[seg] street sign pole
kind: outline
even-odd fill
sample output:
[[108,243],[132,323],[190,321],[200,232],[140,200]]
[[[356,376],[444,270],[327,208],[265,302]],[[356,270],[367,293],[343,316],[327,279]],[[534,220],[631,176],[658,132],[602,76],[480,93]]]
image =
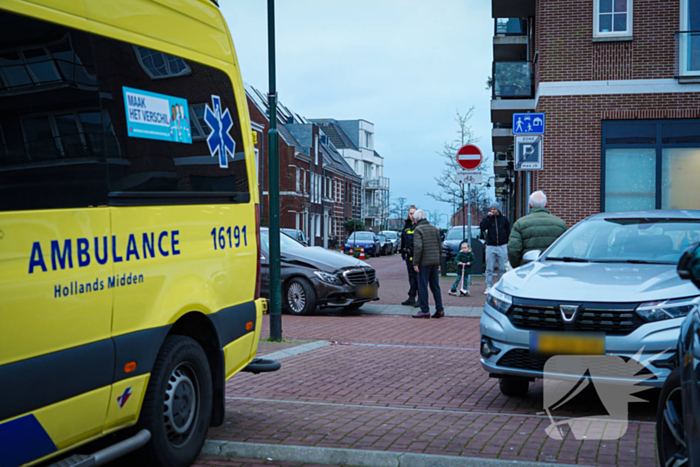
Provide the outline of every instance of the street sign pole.
[[282,341],[281,300],[280,224],[279,177],[279,143],[276,118],[276,105],[277,101],[276,84],[275,49],[274,0],[268,0],[268,42],[269,64],[269,93],[270,129],[268,133],[269,143],[269,157],[268,161],[269,171],[269,215],[270,285],[270,338],[274,341]]
[[467,235],[468,244],[471,250],[472,243],[471,224],[471,184],[467,184],[468,207],[467,221],[468,231],[468,237]]

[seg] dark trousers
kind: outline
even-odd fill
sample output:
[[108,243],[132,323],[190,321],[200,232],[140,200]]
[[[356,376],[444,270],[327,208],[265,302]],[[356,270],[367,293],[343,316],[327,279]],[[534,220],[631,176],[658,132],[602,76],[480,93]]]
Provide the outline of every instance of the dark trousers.
[[409,299],[416,300],[416,296],[418,293],[418,289],[417,274],[413,267],[412,260],[407,259],[406,257],[405,261],[408,273],[409,281],[410,288],[408,293]]
[[434,299],[437,313],[438,312],[444,311],[439,284],[439,277],[438,266],[433,266],[429,267],[419,267],[418,280],[419,301],[421,311],[429,313],[428,288],[429,287]]

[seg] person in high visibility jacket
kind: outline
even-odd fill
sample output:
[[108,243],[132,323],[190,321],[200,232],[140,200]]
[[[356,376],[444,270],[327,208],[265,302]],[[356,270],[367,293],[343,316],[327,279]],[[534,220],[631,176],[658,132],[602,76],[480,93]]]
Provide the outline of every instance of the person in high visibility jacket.
[[416,210],[416,205],[410,205],[404,227],[401,233],[401,254],[402,258],[405,262],[407,268],[409,283],[408,299],[401,305],[418,307],[419,305],[417,300],[418,288],[417,275],[413,267],[413,237],[416,224],[413,217]]

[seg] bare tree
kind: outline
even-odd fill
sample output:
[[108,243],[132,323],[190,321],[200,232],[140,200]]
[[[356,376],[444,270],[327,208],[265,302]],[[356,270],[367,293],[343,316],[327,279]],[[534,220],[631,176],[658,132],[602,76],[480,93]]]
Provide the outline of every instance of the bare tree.
[[440,226],[441,221],[445,216],[445,214],[441,213],[439,209],[434,209],[429,211],[428,210],[429,219],[430,217],[430,222],[433,226],[438,227]]
[[[480,209],[482,205],[488,205],[489,197],[484,185],[472,185],[470,189],[457,182],[456,178],[458,171],[463,170],[456,161],[456,154],[460,147],[466,144],[475,143],[480,139],[475,135],[469,122],[473,115],[474,107],[472,106],[465,114],[456,111],[455,121],[457,125],[457,138],[451,142],[445,142],[442,150],[437,154],[444,159],[444,166],[441,176],[434,178],[439,191],[433,193],[429,192],[425,194],[437,201],[453,205],[455,213],[462,204],[462,196],[464,191],[465,203],[471,196],[471,202]],[[481,167],[489,166],[490,157],[484,157]],[[476,170],[483,173],[483,167]]]
[[408,210],[407,198],[403,197],[399,197],[391,204],[390,213],[390,217],[396,219],[401,219],[405,217]]

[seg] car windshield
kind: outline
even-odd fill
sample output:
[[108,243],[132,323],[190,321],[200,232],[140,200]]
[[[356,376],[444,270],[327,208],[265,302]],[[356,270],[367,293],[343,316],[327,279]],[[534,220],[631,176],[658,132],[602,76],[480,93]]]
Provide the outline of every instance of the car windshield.
[[389,239],[397,239],[397,234],[398,233],[389,231],[387,232],[382,232],[382,235]]
[[[297,248],[305,248],[305,246],[283,233],[281,233],[280,238],[280,247],[281,251]],[[269,230],[260,230],[260,236],[261,246],[264,252],[269,253]]]
[[374,239],[373,234],[368,232],[355,232],[348,238],[351,240],[356,239],[354,240],[363,241],[373,241]]
[[[462,226],[458,228],[454,228],[449,230],[446,237],[446,240],[461,240],[467,237],[467,228],[465,227],[463,234]],[[478,238],[480,232],[479,228],[472,227],[471,231],[472,235],[472,238]]]
[[700,241],[700,220],[679,219],[631,218],[608,218],[585,221],[574,227],[554,244],[544,259],[555,261],[586,262],[620,262],[662,264],[676,264],[685,248],[690,244]]

